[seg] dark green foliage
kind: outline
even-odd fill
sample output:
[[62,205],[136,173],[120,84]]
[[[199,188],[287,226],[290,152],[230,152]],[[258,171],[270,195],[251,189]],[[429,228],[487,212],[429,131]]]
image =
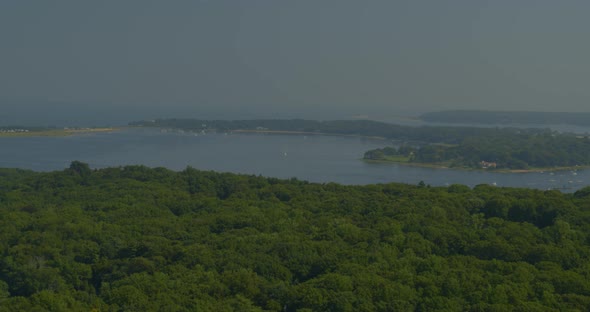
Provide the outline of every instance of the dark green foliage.
[[88,165],[88,164],[78,161],[72,161],[70,165],[69,170],[73,173],[82,177],[86,177],[90,175],[91,174],[91,170]]
[[588,311],[590,306],[590,198],[584,189],[574,194],[546,191],[478,186],[472,189],[462,185],[452,185],[446,188],[395,184],[349,186],[199,171],[190,167],[180,172],[136,166],[91,170],[83,163],[75,162],[63,172],[40,173],[0,169],[0,311],[434,311]]

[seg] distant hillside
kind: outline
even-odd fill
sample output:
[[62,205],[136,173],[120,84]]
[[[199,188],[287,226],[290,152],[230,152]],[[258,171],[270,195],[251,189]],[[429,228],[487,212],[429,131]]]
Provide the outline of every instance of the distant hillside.
[[550,125],[563,124],[581,126],[590,126],[590,113],[549,112],[504,111],[487,111],[465,110],[450,110],[448,111],[433,112],[422,114],[419,118],[424,121],[431,122],[473,124],[545,124]]

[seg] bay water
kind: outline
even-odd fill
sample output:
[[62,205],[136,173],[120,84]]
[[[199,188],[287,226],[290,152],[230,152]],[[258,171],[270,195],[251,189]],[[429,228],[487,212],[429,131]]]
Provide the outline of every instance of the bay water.
[[94,168],[130,165],[141,165],[181,170],[189,166],[202,170],[209,170],[283,178],[294,178],[321,183],[364,184],[398,182],[416,184],[422,181],[433,186],[443,186],[457,183],[472,187],[479,184],[489,184],[501,187],[523,187],[541,189],[557,189],[568,192],[584,187],[590,180],[590,170],[572,170],[553,172],[515,173],[504,173],[416,167],[391,163],[371,163],[361,160],[365,151],[390,145],[390,141],[353,137],[309,135],[245,134],[231,133],[199,134],[162,131],[158,129],[131,128],[108,133],[96,133],[59,137],[0,137],[0,167],[31,169],[37,171],[64,170],[73,159],[85,162]]

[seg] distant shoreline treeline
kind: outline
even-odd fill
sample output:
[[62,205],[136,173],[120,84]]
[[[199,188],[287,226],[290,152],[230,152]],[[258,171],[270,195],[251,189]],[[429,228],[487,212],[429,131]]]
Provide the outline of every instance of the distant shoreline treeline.
[[449,126],[423,126],[419,127],[399,125],[371,120],[334,120],[322,121],[299,119],[264,119],[242,120],[210,120],[188,119],[156,119],[130,122],[130,126],[180,129],[188,131],[212,131],[223,132],[239,130],[282,131],[352,135],[375,137],[381,137],[397,141],[405,141],[425,143],[436,143],[457,144],[467,137],[497,135],[532,134],[547,133],[550,130],[544,129],[463,127]]
[[424,121],[431,122],[446,123],[469,124],[475,124],[522,125],[559,125],[590,126],[590,113],[580,112],[573,113],[569,112],[538,112],[516,111],[490,111],[468,110],[450,110],[446,111],[432,112],[421,114],[419,118]]

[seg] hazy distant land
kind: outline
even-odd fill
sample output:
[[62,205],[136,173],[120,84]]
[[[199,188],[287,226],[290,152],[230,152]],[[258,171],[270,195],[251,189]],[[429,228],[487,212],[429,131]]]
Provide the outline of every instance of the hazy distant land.
[[590,113],[573,112],[538,112],[516,111],[493,111],[471,110],[446,110],[448,111],[431,112],[420,115],[420,119],[427,122],[467,124],[488,124],[511,125],[563,125],[590,126]]

